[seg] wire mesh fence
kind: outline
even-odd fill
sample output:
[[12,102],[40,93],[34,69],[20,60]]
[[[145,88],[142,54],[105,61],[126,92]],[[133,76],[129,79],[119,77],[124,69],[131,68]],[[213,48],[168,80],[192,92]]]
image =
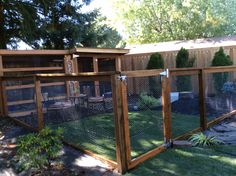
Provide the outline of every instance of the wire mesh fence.
[[[161,92],[161,80],[160,76],[152,76],[148,77],[132,77],[128,78],[127,82],[128,104],[128,116],[130,133],[131,153],[131,157],[135,158],[163,144],[163,126],[162,115]],[[130,89],[130,85],[135,81],[135,89]]]
[[15,118],[21,122],[33,127],[33,128],[37,128],[37,114],[36,107],[35,90],[34,81],[32,76],[32,79],[22,80],[8,80],[3,82],[3,83],[5,90],[4,96],[6,96],[5,98],[6,102],[5,106],[6,106],[8,113],[9,116]]
[[207,73],[205,79],[206,85],[205,92],[206,112],[207,120],[208,122],[214,120],[214,119],[223,115],[229,113],[234,110],[235,110],[236,106],[235,99],[236,101],[236,85],[235,81],[236,77],[236,72],[219,72],[217,73]]
[[[70,88],[68,92],[64,91],[64,93],[57,97],[53,97],[51,93],[56,92],[57,87],[52,86],[46,90],[41,89],[41,93],[44,97],[43,102],[43,106],[45,110],[43,114],[44,120],[44,124],[54,129],[59,127],[63,128],[64,132],[64,140],[67,142],[85,150],[87,150],[103,156],[107,158],[115,161],[116,157],[114,121],[113,106],[111,89],[109,89],[109,85],[111,87],[110,82],[97,82],[98,84],[86,82],[80,82],[78,79],[67,81],[68,87]],[[105,92],[105,90],[109,92]]]
[[199,100],[199,94],[198,75],[194,75],[190,76],[189,75],[185,76],[171,76],[171,90],[170,97],[171,105],[171,113],[172,133],[172,137],[175,138],[188,132],[195,129],[200,127],[200,121]]

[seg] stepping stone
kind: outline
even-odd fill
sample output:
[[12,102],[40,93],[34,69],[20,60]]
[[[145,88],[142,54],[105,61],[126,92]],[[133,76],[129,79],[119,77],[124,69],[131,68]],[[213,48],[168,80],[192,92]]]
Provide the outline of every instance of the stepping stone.
[[228,132],[232,130],[228,129],[229,128],[221,125],[217,125],[211,128],[213,129],[213,130],[217,132]]
[[192,147],[192,143],[188,141],[184,140],[176,140],[178,141],[173,141],[173,146],[176,147]]

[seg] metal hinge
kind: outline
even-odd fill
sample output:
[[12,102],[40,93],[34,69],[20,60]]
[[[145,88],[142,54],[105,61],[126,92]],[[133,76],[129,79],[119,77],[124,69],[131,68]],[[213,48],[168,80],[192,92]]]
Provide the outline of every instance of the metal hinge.
[[160,73],[161,76],[166,76],[168,79],[169,75],[169,69],[164,70],[166,71]]

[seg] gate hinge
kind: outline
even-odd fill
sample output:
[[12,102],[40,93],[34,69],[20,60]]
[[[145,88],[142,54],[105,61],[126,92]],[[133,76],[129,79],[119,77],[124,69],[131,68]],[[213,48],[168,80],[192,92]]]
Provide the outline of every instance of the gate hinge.
[[169,75],[169,69],[164,70],[166,71],[160,73],[161,76],[166,76],[168,79]]
[[120,77],[119,75],[117,79],[121,81],[126,81],[127,77],[126,75],[120,75]]

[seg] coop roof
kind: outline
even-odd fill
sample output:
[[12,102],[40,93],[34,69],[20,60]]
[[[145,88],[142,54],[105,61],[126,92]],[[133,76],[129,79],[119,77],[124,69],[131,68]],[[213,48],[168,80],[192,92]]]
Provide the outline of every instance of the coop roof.
[[217,37],[211,38],[198,39],[192,40],[182,40],[166,42],[156,43],[148,44],[136,45],[132,45],[125,47],[127,48],[131,49],[130,50],[129,54],[138,54],[147,53],[162,52],[173,51],[177,51],[181,49],[181,47],[183,47],[187,49],[199,49],[206,48],[231,46],[236,46],[236,35],[232,35],[234,36]]

